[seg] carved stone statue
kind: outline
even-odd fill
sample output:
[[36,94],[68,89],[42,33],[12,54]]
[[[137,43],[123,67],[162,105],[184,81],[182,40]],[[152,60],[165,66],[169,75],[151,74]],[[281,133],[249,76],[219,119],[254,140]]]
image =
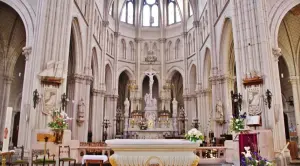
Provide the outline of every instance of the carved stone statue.
[[217,104],[216,105],[216,120],[219,121],[223,121],[224,120],[224,116],[223,105],[221,100],[218,100]]
[[85,120],[84,116],[85,112],[85,104],[83,99],[82,98],[79,102],[78,107],[77,118],[77,122],[80,126]]
[[124,102],[125,110],[124,116],[127,117],[129,116],[129,111],[130,103],[127,97]]
[[146,106],[146,108],[157,108],[157,100],[154,98],[155,99],[151,98],[150,99],[150,94],[146,93],[144,97],[145,102]]

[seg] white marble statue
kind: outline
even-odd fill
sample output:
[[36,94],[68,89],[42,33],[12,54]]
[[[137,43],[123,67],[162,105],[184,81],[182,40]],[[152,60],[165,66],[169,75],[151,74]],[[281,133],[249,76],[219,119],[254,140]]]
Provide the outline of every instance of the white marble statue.
[[150,98],[150,94],[146,93],[144,97],[145,102],[146,106],[146,108],[155,108],[156,110],[157,106],[157,100],[154,98]]
[[219,99],[216,105],[216,120],[224,120],[224,114],[222,101]]

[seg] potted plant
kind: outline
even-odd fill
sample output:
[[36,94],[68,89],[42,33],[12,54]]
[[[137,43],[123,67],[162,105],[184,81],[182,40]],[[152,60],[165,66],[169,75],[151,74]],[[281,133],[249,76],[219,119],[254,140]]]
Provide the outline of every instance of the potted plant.
[[230,121],[230,130],[236,133],[238,133],[245,128],[244,121],[246,118],[246,113],[244,113],[244,114],[237,117],[232,117]]
[[48,123],[48,127],[50,127],[54,133],[55,140],[54,143],[57,144],[61,144],[62,142],[64,130],[68,128],[68,121],[72,120],[68,116],[64,111],[60,111],[57,109],[56,109],[52,111],[51,110],[50,114],[52,118],[52,121]]
[[140,130],[147,130],[148,126],[145,120],[141,120],[138,124],[140,128]]

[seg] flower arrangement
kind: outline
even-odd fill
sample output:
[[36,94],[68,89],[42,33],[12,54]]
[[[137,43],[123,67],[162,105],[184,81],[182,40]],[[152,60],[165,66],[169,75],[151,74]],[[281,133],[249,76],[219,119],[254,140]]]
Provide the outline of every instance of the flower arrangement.
[[204,136],[203,135],[200,131],[195,128],[194,128],[190,130],[189,130],[187,134],[185,134],[185,138],[193,142],[201,141],[201,143],[204,139]]
[[261,157],[260,155],[255,152],[251,153],[250,148],[251,147],[244,147],[244,148],[246,152],[242,152],[243,155],[241,159],[241,165],[244,166],[273,166],[273,163],[272,163],[266,159]]
[[135,122],[135,120],[134,119],[130,119],[130,125],[133,129],[134,128]]
[[147,130],[148,126],[147,122],[145,122],[147,121],[143,119],[138,122],[138,126],[139,126],[141,130]]
[[62,130],[67,128],[68,127],[68,123],[67,122],[73,118],[68,117],[68,116],[64,111],[60,111],[57,109],[54,110],[50,112],[52,119],[52,121],[48,123],[48,127],[50,127],[52,129],[62,129]]
[[232,117],[230,121],[230,130],[235,132],[237,133],[241,131],[243,128],[244,130],[245,125],[244,127],[244,121],[246,118],[246,113],[243,113],[245,114],[238,116],[240,117]]

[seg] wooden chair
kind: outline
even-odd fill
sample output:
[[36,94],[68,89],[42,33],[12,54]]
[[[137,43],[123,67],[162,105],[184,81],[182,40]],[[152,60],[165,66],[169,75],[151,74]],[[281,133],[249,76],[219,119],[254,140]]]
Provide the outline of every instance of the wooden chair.
[[55,166],[56,164],[55,157],[54,153],[53,155],[50,155],[49,150],[48,148],[46,151],[45,162],[44,159],[44,150],[38,149],[33,149],[32,152],[32,166],[35,165],[53,165]]
[[64,162],[68,162],[69,164],[70,166],[72,161],[75,166],[76,162],[76,159],[71,158],[70,155],[70,146],[59,146],[59,166],[62,161],[62,165],[64,166]]
[[15,149],[14,155],[10,156],[7,162],[7,164],[8,166],[17,165],[23,165],[21,166],[25,165],[29,166],[29,162],[26,160],[24,160],[24,146],[20,146],[22,147],[15,147],[14,151]]

